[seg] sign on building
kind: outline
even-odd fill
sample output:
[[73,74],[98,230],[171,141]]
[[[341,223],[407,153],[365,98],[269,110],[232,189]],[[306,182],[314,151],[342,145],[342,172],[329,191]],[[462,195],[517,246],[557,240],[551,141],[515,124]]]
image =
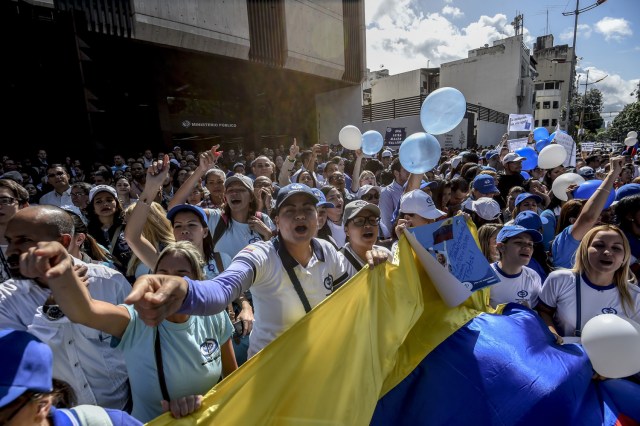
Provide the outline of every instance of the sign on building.
[[385,146],[392,148],[398,148],[401,144],[406,138],[406,127],[399,128],[387,127],[385,135]]

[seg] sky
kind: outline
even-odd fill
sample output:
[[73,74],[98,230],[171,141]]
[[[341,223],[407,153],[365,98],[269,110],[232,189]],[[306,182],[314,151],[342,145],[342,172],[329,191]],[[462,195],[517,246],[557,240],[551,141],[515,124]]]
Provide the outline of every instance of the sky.
[[[531,50],[537,36],[554,34],[554,44],[572,44],[575,16],[563,16],[562,12],[573,12],[576,7],[576,0],[509,1],[489,0],[365,0],[367,67],[371,70],[388,69],[391,75],[420,68],[436,67],[443,63],[467,57],[467,51],[515,34],[511,22],[518,13],[524,16],[524,42]],[[579,14],[576,49],[578,59],[577,70],[581,83],[585,83],[586,71],[589,70],[589,89],[596,87],[604,93],[604,119],[610,122],[625,105],[634,101],[631,92],[637,87],[640,73],[640,0],[608,0],[596,8]],[[580,0],[580,8],[592,5],[597,0]],[[606,79],[594,84],[590,84],[606,75]],[[581,84],[580,93],[585,90]]]

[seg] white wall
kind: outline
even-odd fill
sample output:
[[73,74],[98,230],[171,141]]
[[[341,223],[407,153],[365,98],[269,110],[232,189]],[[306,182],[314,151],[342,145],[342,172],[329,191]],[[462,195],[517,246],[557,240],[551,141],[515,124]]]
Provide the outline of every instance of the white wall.
[[361,93],[361,87],[358,85],[315,95],[316,107],[318,139],[319,143],[338,144],[338,132],[346,125],[354,125],[362,130]]
[[421,83],[420,82],[421,70],[419,69],[374,80],[371,83],[372,103],[384,102],[394,99],[399,99],[416,96],[420,94]]
[[507,132],[507,125],[491,122],[481,121],[477,121],[477,127],[478,137],[477,141],[479,146],[495,146],[499,144],[503,135]]

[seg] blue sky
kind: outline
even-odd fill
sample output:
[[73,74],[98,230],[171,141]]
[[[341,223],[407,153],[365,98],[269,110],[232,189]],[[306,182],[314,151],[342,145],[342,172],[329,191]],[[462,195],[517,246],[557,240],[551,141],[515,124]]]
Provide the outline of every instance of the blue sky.
[[[485,0],[365,0],[367,36],[367,65],[372,71],[384,67],[394,74],[414,69],[438,66],[442,63],[467,57],[467,51],[515,34],[511,23],[518,12],[523,14],[525,42],[531,49],[536,37],[549,33],[554,35],[555,44],[572,44],[574,17],[561,14],[575,10],[576,0],[511,1]],[[634,101],[630,94],[637,86],[640,76],[640,0],[608,0],[603,4],[579,15],[577,40],[578,74],[583,74],[579,82],[584,83],[586,70],[589,69],[589,83],[607,75],[605,79],[594,85],[604,93],[604,112],[619,111],[624,105]],[[580,8],[593,4],[597,0],[580,0]],[[605,114],[605,120],[610,121],[609,115]]]

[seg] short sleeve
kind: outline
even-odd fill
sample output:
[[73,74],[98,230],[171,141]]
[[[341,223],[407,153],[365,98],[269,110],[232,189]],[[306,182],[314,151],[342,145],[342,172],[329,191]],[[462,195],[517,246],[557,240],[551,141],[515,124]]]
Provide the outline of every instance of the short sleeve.
[[276,264],[275,259],[270,259],[269,253],[272,251],[276,258],[277,255],[273,247],[271,242],[258,242],[248,245],[237,254],[233,259],[233,263],[240,262],[253,269],[254,275],[253,283],[259,283],[266,279],[271,278],[274,274],[274,264]]

